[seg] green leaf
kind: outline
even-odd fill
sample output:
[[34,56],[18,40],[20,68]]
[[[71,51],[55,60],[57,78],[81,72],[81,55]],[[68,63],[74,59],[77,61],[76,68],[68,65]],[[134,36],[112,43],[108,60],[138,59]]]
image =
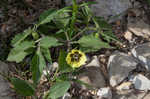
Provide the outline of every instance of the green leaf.
[[46,11],[41,14],[39,20],[39,25],[45,24],[51,22],[51,21],[54,17],[55,16],[57,11],[54,9],[50,9]]
[[22,61],[27,55],[31,53],[32,52],[27,51],[28,49],[33,48],[35,43],[32,41],[25,41],[17,45],[12,49],[11,50],[8,56],[7,60],[10,61],[14,61],[18,63]]
[[17,35],[12,39],[11,44],[13,46],[15,46],[19,44],[24,40],[25,40],[25,38],[29,36],[32,32],[32,30],[30,28],[26,30],[25,29],[23,33]]
[[63,44],[59,43],[57,39],[53,37],[46,36],[42,38],[40,42],[40,46],[44,48],[56,47],[57,46],[61,45]]
[[104,18],[100,17],[93,17],[95,24],[97,24],[99,28],[107,30],[112,30],[112,26],[109,24],[107,22]]
[[[104,40],[106,40],[107,42],[116,41],[116,42],[121,42],[117,39],[117,37],[114,35],[114,33],[112,32],[112,26],[110,24],[107,23],[107,21],[104,20],[104,18],[101,18],[101,17],[93,17],[93,20],[98,30],[100,30],[103,31],[103,32],[100,33],[101,36],[103,37]],[[104,31],[103,30],[104,30]]]
[[112,31],[103,31],[105,32],[101,33],[102,38],[108,42],[114,41],[119,42],[120,42],[117,37],[116,37]]
[[48,62],[52,64],[52,61],[50,52],[49,48],[41,48],[41,51]]
[[18,52],[14,50],[11,50],[11,51],[7,59],[7,60],[13,62],[11,61],[15,61],[17,63],[21,62],[28,54],[28,53],[21,51],[23,52]]
[[56,82],[56,84],[51,87],[50,90],[48,97],[48,99],[56,99],[62,96],[67,92],[71,85],[69,81],[64,81],[60,82]]
[[69,8],[70,10],[70,7],[66,7],[59,10],[51,9],[50,9],[44,12],[40,15],[39,22],[38,26],[44,24],[48,23],[52,21],[52,18],[53,20],[55,16],[56,17],[59,13],[64,12],[70,12]]
[[87,48],[83,50],[86,52],[93,51],[96,51],[102,48],[110,48],[109,44],[102,41],[98,38],[93,36],[94,35],[86,35],[88,36],[83,36],[82,38],[77,41],[80,45],[82,48]]
[[14,86],[15,90],[19,93],[24,96],[30,96],[34,94],[35,90],[33,86],[31,84],[24,80],[18,79],[20,78],[11,78],[11,82]]
[[64,73],[72,71],[72,68],[67,64],[66,59],[67,53],[64,51],[60,51],[58,60],[59,66],[59,68],[60,72]]
[[57,27],[61,28],[65,28],[69,23],[70,19],[70,15],[68,13],[60,12],[62,13],[58,13],[53,20]]
[[77,17],[78,10],[78,6],[76,0],[72,0],[73,2],[73,6],[72,4],[73,9],[72,14],[71,24],[70,25],[72,31],[74,28]]
[[46,66],[46,64],[43,56],[40,51],[37,51],[33,57],[32,60],[31,64],[32,78],[34,82],[34,84],[37,84],[40,80],[41,76],[43,72],[43,70]]

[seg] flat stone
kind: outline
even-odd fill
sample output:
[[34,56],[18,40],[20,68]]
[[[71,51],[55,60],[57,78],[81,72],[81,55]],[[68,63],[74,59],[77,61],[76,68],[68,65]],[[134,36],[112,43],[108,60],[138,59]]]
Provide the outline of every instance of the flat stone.
[[[82,81],[94,87],[98,88],[105,87],[106,84],[104,78],[100,69],[100,64],[97,58],[96,57],[91,61],[92,62],[86,65],[88,66],[84,66],[86,67],[82,69],[80,74],[79,74],[77,78]],[[85,88],[87,87],[83,87],[83,89]]]
[[148,39],[150,38],[150,25],[146,23],[141,19],[142,20],[136,20],[133,22],[128,22],[127,29],[128,27],[128,31],[129,30],[133,33],[138,36],[141,36]]
[[143,67],[144,65],[146,69],[149,70],[150,70],[150,42],[148,43],[147,43],[139,45],[132,49],[132,51],[131,51],[134,57],[138,58],[140,61],[142,65],[143,63]]
[[[7,82],[0,74],[0,99],[13,99],[10,95],[9,97],[11,90],[11,88],[9,86],[8,80]],[[8,70],[8,65],[0,61],[0,73],[7,75],[9,71]]]
[[141,74],[139,74],[135,76],[130,78],[130,82],[131,80],[133,84],[135,88],[135,89],[142,90],[146,90],[144,91],[150,90],[150,80]]
[[143,98],[145,94],[141,93],[137,94],[129,93],[130,94],[120,95],[117,94],[113,96],[113,99],[150,99],[148,98]]
[[109,75],[111,87],[112,85],[113,87],[117,85],[123,81],[126,77],[128,77],[129,72],[130,72],[134,69],[136,68],[137,63],[135,59],[133,57],[123,53],[116,51],[118,52],[114,52],[109,58],[108,65],[107,64]]

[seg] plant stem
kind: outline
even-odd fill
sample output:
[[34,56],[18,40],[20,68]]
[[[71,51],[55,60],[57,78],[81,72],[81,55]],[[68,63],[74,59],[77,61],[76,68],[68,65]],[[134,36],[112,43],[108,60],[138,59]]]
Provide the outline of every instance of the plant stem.
[[75,39],[83,33],[87,28],[84,28],[84,29],[76,34],[71,40],[71,41]]
[[57,68],[54,74],[53,81],[55,81],[59,68]]
[[71,46],[68,33],[66,31],[65,34],[67,41],[67,47],[68,47],[67,51],[70,51],[71,47]]

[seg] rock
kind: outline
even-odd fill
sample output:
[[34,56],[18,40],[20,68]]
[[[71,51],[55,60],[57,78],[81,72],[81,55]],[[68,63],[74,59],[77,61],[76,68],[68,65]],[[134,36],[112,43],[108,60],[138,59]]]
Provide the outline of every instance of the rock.
[[107,17],[110,16],[115,16],[120,14],[124,12],[131,7],[131,3],[130,0],[96,0],[97,4],[91,6],[92,10],[95,14],[97,16]]
[[136,95],[132,93],[128,94],[122,95],[119,95],[117,94],[113,96],[113,99],[142,99],[144,98],[140,98],[140,96],[136,94]]
[[150,93],[149,93],[145,95],[143,99],[149,99],[150,97]]
[[[9,97],[11,90],[12,89],[10,89],[8,81],[6,81],[0,74],[0,99],[13,99],[10,95]],[[8,65],[0,61],[0,73],[7,75],[8,75],[8,71],[9,73],[8,69]]]
[[130,92],[132,93],[122,95],[118,94],[113,95],[113,99],[149,99],[150,95],[148,92],[148,94],[145,92],[139,93],[137,94],[133,92]]
[[135,89],[142,90],[146,90],[144,91],[150,90],[150,80],[144,76],[140,74],[139,74],[135,76],[130,78],[130,82],[131,80],[133,84],[135,88]]
[[149,39],[150,37],[150,25],[146,23],[141,19],[142,20],[136,20],[133,22],[128,22],[127,29],[128,27],[128,30],[135,34],[135,35],[144,37],[145,38]]
[[[115,16],[121,14],[131,7],[132,6],[130,0],[95,0],[94,1],[96,1],[96,4],[94,4],[90,6],[92,10],[96,16],[99,16],[107,18],[110,16]],[[72,1],[70,0],[65,0],[66,4],[67,5],[71,5],[72,3]],[[94,0],[84,0],[84,1],[93,1]],[[83,1],[83,0],[76,0],[79,1],[77,2]]]
[[[94,60],[90,61],[92,62],[88,64],[84,67],[86,68],[81,69],[81,73],[79,74],[77,78],[82,81],[94,87],[99,88],[104,87],[106,84],[103,76],[100,69],[100,64],[96,56],[93,57],[96,57],[92,59]],[[84,90],[86,87],[82,86]]]
[[136,68],[137,63],[135,59],[131,56],[127,56],[129,55],[122,53],[115,51],[117,52],[115,52],[109,57],[108,66],[107,64],[110,80],[111,87],[112,85],[113,87],[120,83],[127,77],[128,77],[129,72],[130,72],[134,69]]
[[131,82],[124,82],[115,88],[119,91],[126,90],[130,89],[130,88],[132,84]]
[[112,93],[109,87],[105,87],[107,88],[100,88],[97,93],[97,95],[100,96],[98,97],[103,99],[104,98],[108,99],[112,99]]
[[94,67],[100,67],[100,64],[97,56],[93,56],[93,57],[92,61],[88,64],[87,63],[86,67],[96,66]]
[[62,99],[72,99],[71,95],[69,93],[65,93],[63,97],[59,98]]
[[146,69],[150,71],[150,42],[148,43],[147,43],[139,45],[132,49],[132,51],[131,51],[134,57],[138,58],[138,61],[139,59],[141,63],[144,67],[145,66]]
[[132,33],[130,31],[126,31],[124,36],[126,40],[127,39],[130,43],[132,39]]

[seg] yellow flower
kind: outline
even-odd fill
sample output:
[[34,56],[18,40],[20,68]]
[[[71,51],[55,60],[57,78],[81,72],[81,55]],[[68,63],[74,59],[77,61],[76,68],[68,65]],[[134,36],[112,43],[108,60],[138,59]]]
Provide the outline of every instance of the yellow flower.
[[66,58],[67,63],[73,68],[77,68],[85,64],[85,63],[87,59],[85,54],[79,50],[76,50],[74,49],[70,52],[69,52]]

